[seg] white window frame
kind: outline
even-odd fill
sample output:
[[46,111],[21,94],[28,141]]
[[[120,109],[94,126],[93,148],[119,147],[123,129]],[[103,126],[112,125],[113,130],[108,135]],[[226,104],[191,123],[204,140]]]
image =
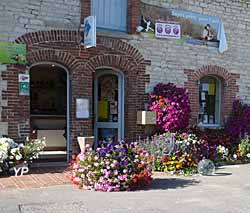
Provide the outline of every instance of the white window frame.
[[[124,73],[119,70],[114,69],[109,67],[103,67],[96,70],[94,81],[94,102],[95,122],[94,126],[95,142],[95,148],[97,147],[98,129],[105,128],[117,129],[118,131],[118,141],[123,140],[124,138],[124,109],[125,105],[124,98]],[[118,121],[116,122],[102,122],[98,121],[98,83],[100,76],[110,75],[108,74],[115,75],[118,77],[118,105]]]
[[200,114],[200,98],[199,100],[200,92],[200,86],[202,79],[206,78],[207,77],[214,78],[216,81],[216,89],[215,106],[215,120],[217,120],[217,123],[214,124],[204,123],[199,122],[199,115],[198,118],[198,127],[204,128],[217,129],[221,127],[221,115],[222,97],[222,80],[217,77],[218,76],[210,75],[205,75],[207,76],[203,76],[198,82],[198,89],[199,111]]

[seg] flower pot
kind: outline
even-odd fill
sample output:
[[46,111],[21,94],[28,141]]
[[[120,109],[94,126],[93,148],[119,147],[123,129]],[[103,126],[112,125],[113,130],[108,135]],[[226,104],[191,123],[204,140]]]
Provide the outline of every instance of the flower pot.
[[85,150],[86,145],[89,144],[90,147],[93,147],[94,141],[94,136],[91,136],[87,137],[77,137],[78,142],[81,152],[84,150]]

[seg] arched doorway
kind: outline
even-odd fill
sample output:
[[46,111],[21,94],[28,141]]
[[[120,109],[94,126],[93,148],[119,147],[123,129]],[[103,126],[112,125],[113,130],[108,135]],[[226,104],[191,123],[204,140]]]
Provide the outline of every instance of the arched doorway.
[[69,81],[67,69],[60,65],[55,63],[37,63],[30,68],[30,126],[33,133],[33,136],[37,138],[46,137],[46,146],[43,152],[41,152],[39,159],[41,161],[68,161],[69,157],[68,153],[69,147],[69,102]]
[[94,98],[95,102],[94,106],[95,110],[95,120],[94,124],[95,128],[95,138],[96,142],[104,140],[111,140],[115,142],[124,139],[124,76],[122,72],[103,68],[105,69],[99,69],[95,72],[94,89]]

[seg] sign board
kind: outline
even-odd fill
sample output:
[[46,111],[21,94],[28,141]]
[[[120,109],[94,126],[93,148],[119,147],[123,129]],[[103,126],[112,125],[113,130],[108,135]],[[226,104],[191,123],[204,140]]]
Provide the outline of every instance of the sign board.
[[76,101],[76,118],[89,118],[90,114],[89,109],[89,99],[87,98],[77,98]]
[[[222,53],[228,49],[228,46],[225,32],[224,25],[221,18],[216,16],[211,16],[200,13],[178,9],[150,5],[145,3],[141,3],[141,11],[143,19],[140,27],[139,25],[137,29],[140,32],[145,32],[152,38],[157,37],[158,34],[162,38],[166,38],[166,35],[164,35],[164,26],[162,29],[162,25],[158,29],[158,33],[156,34],[157,29],[156,24],[157,23],[161,24],[161,22],[166,23],[179,23],[181,30],[181,37],[178,41],[181,43],[187,43],[195,45],[204,45],[218,48],[219,52]],[[156,29],[154,33],[151,32],[150,28]],[[167,32],[171,31],[168,28]],[[174,33],[171,35],[175,37]]]
[[28,96],[30,92],[29,89],[30,89],[29,86],[30,79],[29,74],[19,74],[19,95],[23,95]]
[[96,17],[94,16],[89,16],[84,19],[84,38],[83,43],[85,48],[96,47]]
[[9,42],[0,42],[0,63],[15,64],[21,64],[25,65],[27,63],[26,58],[27,54],[26,49],[26,44],[20,44]]
[[156,23],[155,26],[155,34],[156,38],[169,38],[180,39],[181,37],[181,29],[180,24],[166,23]]

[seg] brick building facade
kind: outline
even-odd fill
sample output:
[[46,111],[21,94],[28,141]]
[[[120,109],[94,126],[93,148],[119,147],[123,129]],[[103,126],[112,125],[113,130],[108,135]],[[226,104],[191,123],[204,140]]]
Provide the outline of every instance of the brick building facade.
[[[132,139],[144,134],[144,127],[136,124],[136,112],[144,109],[148,94],[158,82],[171,82],[186,88],[189,92],[192,112],[191,124],[197,124],[199,109],[199,81],[205,76],[213,76],[219,79],[221,83],[220,110],[221,126],[225,123],[230,113],[233,100],[237,97],[241,97],[246,103],[250,103],[249,87],[248,83],[250,79],[248,57],[250,53],[247,42],[250,23],[248,16],[250,6],[244,1],[235,2],[221,1],[207,1],[201,0],[197,1],[175,0],[170,1],[158,0],[127,0],[127,29],[125,33],[119,33],[112,31],[97,31],[97,48],[84,49],[80,44],[79,26],[84,17],[91,15],[91,0],[76,0],[64,1],[60,0],[34,1],[19,0],[14,2],[3,0],[0,4],[0,40],[27,44],[28,56],[28,66],[18,65],[0,64],[0,132],[17,140],[21,140],[31,133],[30,96],[18,96],[18,73],[28,73],[31,68],[42,63],[54,63],[63,66],[68,72],[70,90],[69,95],[69,130],[68,153],[78,152],[78,146],[76,140],[78,135],[91,136],[95,134],[94,83],[96,72],[101,69],[109,69],[115,71],[121,71],[124,78],[124,137]],[[141,10],[142,4],[147,4],[153,7],[170,8],[176,8],[213,16],[219,16],[223,21],[225,28],[229,49],[221,54],[216,47],[183,43],[170,39],[157,39],[149,37],[146,33],[136,33],[136,27],[141,23]],[[76,100],[80,97],[89,98],[90,108],[90,117],[86,119],[76,119]]]

